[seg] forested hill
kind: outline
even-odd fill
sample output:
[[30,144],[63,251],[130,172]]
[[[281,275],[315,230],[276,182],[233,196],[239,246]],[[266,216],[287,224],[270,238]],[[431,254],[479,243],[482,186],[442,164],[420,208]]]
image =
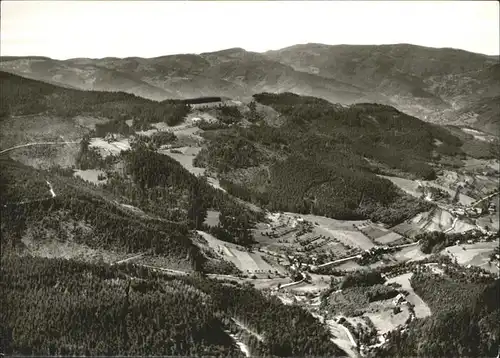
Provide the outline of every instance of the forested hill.
[[167,100],[160,102],[147,99],[123,92],[108,92],[88,91],[65,88],[0,71],[1,90],[0,95],[0,118],[7,115],[49,114],[64,117],[73,117],[79,115],[90,115],[118,120],[136,119],[141,122],[149,123],[154,122],[164,122],[171,126],[180,123],[189,110],[189,106],[185,101]]
[[[63,243],[73,243],[94,249],[128,254],[135,253],[147,253],[163,257],[174,265],[190,269],[201,270],[206,260],[197,246],[192,243],[189,237],[189,227],[187,222],[176,222],[158,219],[154,216],[139,215],[121,205],[131,202],[108,191],[96,187],[79,179],[60,175],[47,171],[38,171],[8,159],[0,158],[0,166],[2,217],[2,251],[16,250],[24,247],[24,240],[33,239],[35,243],[55,239]],[[56,196],[51,196],[47,184],[51,185]]]
[[[269,209],[324,215],[340,219],[354,219],[369,218],[391,224],[405,219],[421,210],[427,209],[430,205],[410,198],[401,192],[390,182],[375,175],[382,173],[404,175],[415,178],[434,179],[439,168],[443,167],[449,159],[463,156],[460,140],[443,127],[425,122],[401,112],[390,106],[366,103],[344,106],[313,97],[299,96],[292,93],[273,94],[263,93],[254,95],[254,101],[246,115],[251,123],[247,126],[233,126],[205,132],[204,136],[209,140],[209,144],[196,158],[197,165],[209,167],[219,172],[223,184],[230,193],[254,202]],[[262,112],[262,107],[276,111],[274,120]]]
[[279,94],[262,93],[254,96],[257,102],[270,106],[287,119],[287,128],[296,127],[304,133],[312,134],[322,139],[325,144],[326,148],[316,147],[316,153],[325,152],[334,152],[336,148],[341,152],[347,151],[355,155],[363,156],[394,168],[398,168],[422,177],[430,177],[434,175],[428,163],[435,161],[442,155],[457,155],[461,153],[461,141],[443,127],[425,122],[401,112],[390,106],[366,103],[362,103],[344,107],[316,98],[299,96],[291,93]]
[[243,355],[228,333],[237,331],[235,320],[263,339],[247,334],[241,337],[253,356],[306,356],[331,357],[344,356],[344,352],[331,342],[328,329],[307,312],[298,306],[285,306],[276,298],[269,299],[250,286],[227,282],[220,283],[197,276],[185,277],[168,277],[131,264],[112,266],[101,264],[89,264],[76,261],[9,255],[2,250],[1,282],[0,287],[2,291],[0,317],[1,351],[8,355],[26,355],[103,356],[107,355],[154,356],[215,356],[238,357]]

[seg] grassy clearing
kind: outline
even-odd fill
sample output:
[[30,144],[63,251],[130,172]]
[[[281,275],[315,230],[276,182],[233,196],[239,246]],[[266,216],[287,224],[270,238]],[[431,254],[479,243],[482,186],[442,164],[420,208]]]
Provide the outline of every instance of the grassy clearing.
[[348,260],[350,261],[346,261],[341,264],[336,266],[337,269],[342,270],[351,271],[355,271],[363,268],[363,266],[359,265],[359,264],[352,260]]
[[213,227],[218,225],[220,221],[219,220],[219,216],[220,212],[219,211],[207,210],[207,216],[204,222],[206,225]]
[[108,180],[107,179],[101,180],[98,179],[99,175],[104,175],[105,177],[105,172],[101,170],[95,169],[89,169],[85,170],[75,170],[74,172],[74,176],[77,176],[81,178],[86,181],[96,184],[104,183]]
[[[168,156],[177,161],[187,170],[191,173],[197,176],[204,175],[206,168],[198,168],[193,165],[193,161],[195,157],[201,149],[200,147],[185,146],[187,147],[180,147],[173,149],[164,149],[157,151],[160,153]],[[211,177],[208,177],[208,182],[214,187],[221,190],[226,191],[221,188],[219,181],[215,178]]]
[[[313,223],[319,223],[316,227],[318,233],[338,239],[342,243],[347,246],[360,248],[364,250],[374,247],[375,245],[370,239],[353,227],[353,225],[358,225],[363,222],[361,221],[338,220],[316,215],[297,215],[304,219]],[[290,215],[296,215],[298,214],[286,213]]]
[[396,328],[405,324],[406,320],[409,318],[410,314],[408,307],[404,305],[400,305],[401,312],[394,314],[392,309],[390,308],[376,312],[365,313],[365,316],[369,317],[374,324],[378,331],[378,334],[383,334],[395,329]]
[[415,246],[411,246],[403,248],[392,254],[393,257],[398,261],[406,262],[407,261],[414,261],[418,260],[423,259],[430,256],[430,254],[425,254],[421,251],[419,246]]
[[123,139],[119,141],[115,141],[110,143],[101,138],[92,138],[90,143],[90,147],[94,147],[99,149],[103,158],[111,154],[115,155],[119,155],[122,150],[125,151],[130,149],[130,143],[128,138]]
[[390,231],[375,225],[371,224],[370,224],[366,226],[358,227],[359,230],[368,237],[372,240],[377,240],[377,239],[390,233]]
[[449,256],[453,259],[456,259],[458,264],[466,266],[470,265],[479,267],[494,273],[499,273],[498,267],[493,264],[489,264],[489,256],[500,243],[498,241],[486,242],[480,242],[472,244],[458,245],[447,247],[440,253]]
[[270,265],[271,260],[268,262],[262,258],[262,254],[255,252],[251,253],[247,252],[244,248],[237,245],[219,240],[213,236],[202,231],[197,232],[204,238],[211,249],[225,260],[231,262],[241,271],[245,273],[249,273],[268,274],[270,269],[274,273],[275,271],[284,272],[283,268],[278,265]]
[[385,235],[380,237],[379,237],[376,239],[375,240],[378,244],[385,245],[395,242],[401,239],[402,237],[401,235],[393,232],[390,232]]
[[438,208],[429,212],[421,213],[414,217],[411,221],[414,224],[419,228],[423,230],[430,231],[444,231],[451,228],[453,223],[454,217],[448,211]]
[[352,344],[350,340],[344,327],[338,323],[333,320],[325,320],[325,322],[328,326],[333,337],[332,341],[345,351],[349,357],[358,357],[359,355],[353,348]]
[[420,197],[422,193],[417,190],[418,186],[417,182],[413,180],[401,178],[399,177],[389,176],[379,175],[379,176],[389,180],[405,192],[415,197]]

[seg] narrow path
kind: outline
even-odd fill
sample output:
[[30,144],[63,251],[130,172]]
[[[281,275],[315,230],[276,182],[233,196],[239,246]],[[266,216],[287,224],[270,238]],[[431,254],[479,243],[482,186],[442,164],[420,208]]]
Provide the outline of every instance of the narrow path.
[[232,318],[232,321],[243,330],[244,330],[253,336],[258,340],[261,342],[265,341],[264,340],[264,337],[256,332],[250,329],[242,323],[234,318]]
[[47,185],[48,184],[50,192],[53,198],[57,197],[56,196],[56,195],[50,182],[46,180]]
[[53,145],[72,144],[78,144],[81,142],[79,141],[71,141],[67,142],[37,142],[20,145],[8,148],[0,151],[0,154],[3,154],[10,151],[21,148],[25,147],[41,145]]
[[225,333],[229,335],[233,340],[239,348],[242,353],[247,357],[248,357],[252,356],[250,354],[249,347],[244,343],[240,340],[239,341],[238,337],[229,331],[226,330]]
[[115,265],[130,261],[141,257],[145,254],[143,253],[137,255],[121,260],[117,261],[111,264],[111,265]]
[[351,343],[354,347],[357,347],[357,344],[352,334],[348,328],[343,325],[340,325],[345,331]]
[[347,261],[357,258],[361,258],[361,255],[357,254],[359,255],[356,255],[340,259],[332,261],[325,263],[322,264],[317,266],[318,268],[327,266],[332,265],[337,263],[341,263]]
[[453,230],[455,227],[458,220],[458,217],[454,217],[453,222],[451,227],[443,231],[443,233],[447,233]]

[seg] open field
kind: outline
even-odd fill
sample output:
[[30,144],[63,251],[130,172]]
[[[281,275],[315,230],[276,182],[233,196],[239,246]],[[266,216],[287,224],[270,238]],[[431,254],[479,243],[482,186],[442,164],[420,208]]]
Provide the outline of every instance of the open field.
[[91,182],[95,184],[105,183],[108,179],[101,180],[97,179],[100,174],[105,176],[105,172],[101,170],[95,169],[89,169],[87,170],[74,170],[74,176],[77,176],[83,179],[83,180]]
[[419,185],[416,181],[392,176],[378,175],[381,177],[389,180],[394,184],[407,193],[411,195],[416,197],[420,197],[422,194],[422,192],[417,190]]
[[421,251],[419,246],[417,245],[413,246],[405,247],[391,254],[398,261],[404,261],[402,262],[420,260],[430,256],[430,254],[425,254]]
[[448,233],[452,234],[453,233],[461,233],[475,229],[477,229],[476,225],[471,224],[463,221],[461,220],[457,220],[453,229],[447,232]]
[[255,252],[250,253],[237,245],[222,241],[207,233],[202,231],[197,231],[207,242],[209,247],[211,248],[223,258],[235,264],[238,269],[245,273],[249,273],[268,274],[270,269],[274,274],[276,270],[280,273],[284,271],[282,267],[278,265],[275,266],[270,264],[263,259],[261,253]]
[[403,222],[391,228],[392,231],[404,236],[404,237],[413,238],[424,231],[419,228],[419,226],[410,222]]
[[491,242],[479,242],[472,244],[456,245],[445,248],[441,253],[449,256],[454,260],[456,257],[457,263],[465,266],[469,265],[476,266],[495,273],[499,273],[499,271],[495,264],[489,264],[489,256],[500,243],[496,240]]
[[[157,152],[166,155],[177,161],[187,170],[191,173],[197,176],[203,175],[205,172],[205,168],[198,168],[193,165],[193,161],[196,155],[201,149],[201,147],[179,147],[174,149],[174,153],[171,149],[161,149]],[[225,190],[222,189],[218,180],[214,178],[208,176],[208,181],[212,186],[221,190]]]
[[109,121],[108,119],[100,118],[99,118],[92,116],[79,115],[79,116],[74,117],[73,120],[76,124],[82,127],[86,128],[90,130],[95,130],[96,124],[103,124]]
[[[440,183],[448,183],[449,179],[444,181],[441,177],[435,180],[431,181],[420,181],[407,179],[391,176],[387,176],[379,175],[379,176],[389,180],[401,189],[407,193],[413,196],[418,198],[422,196],[422,191],[418,190],[419,184],[420,183],[425,186],[431,186],[442,190],[450,194],[451,199],[455,194],[455,189],[451,189],[450,187],[445,185],[441,185]],[[473,203],[475,199],[469,196],[459,193],[459,202],[464,205],[469,205]]]
[[[297,215],[304,219],[313,223],[318,223],[317,229],[318,233],[336,238],[345,245],[353,247],[357,247],[364,250],[369,249],[376,245],[367,237],[354,228],[352,224],[359,224],[363,221],[343,221],[315,215]],[[296,215],[298,214],[286,213],[290,215]]]
[[325,290],[330,287],[330,276],[324,275],[310,274],[311,278],[311,282],[304,282],[297,285],[289,288],[288,291],[299,294],[310,293],[315,293],[319,294],[320,292]]
[[219,223],[219,216],[220,212],[211,210],[207,210],[207,216],[204,222],[204,224],[205,224],[212,227],[215,226],[217,226]]
[[495,171],[500,172],[500,162],[498,159],[494,160],[487,160],[481,159],[468,158],[468,159],[463,161],[465,166],[464,169],[470,171],[478,170],[480,171],[490,169],[497,170]]
[[484,228],[488,227],[490,230],[497,231],[499,230],[499,215],[498,213],[494,213],[477,219],[476,224],[481,227]]
[[345,351],[349,357],[359,357],[359,355],[354,348],[346,331],[346,328],[332,320],[326,320],[325,322],[329,328],[330,331],[333,337],[332,341]]
[[466,127],[460,129],[465,132],[465,133],[473,135],[475,139],[483,141],[490,142],[494,140],[495,138],[495,136],[479,131],[469,128],[464,128]]
[[401,239],[402,237],[401,235],[393,232],[390,232],[385,235],[377,238],[375,240],[378,244],[383,245],[387,245],[397,241]]
[[409,280],[414,273],[405,273],[405,274],[393,277],[387,280],[387,283],[396,282],[401,284],[401,288],[409,292],[409,296],[406,296],[406,300],[414,305],[415,315],[418,318],[423,318],[431,315],[431,311],[429,307],[414,291],[411,285]]
[[374,223],[370,221],[366,221],[361,224],[354,224],[357,229],[371,240],[380,245],[386,245],[398,241],[403,237],[401,235]]
[[193,166],[193,160],[195,156],[202,148],[180,147],[179,148],[175,148],[173,153],[171,149],[164,149],[157,151],[160,153],[166,155],[179,162],[186,169],[191,173],[195,175],[201,175],[205,172],[205,168],[198,168]]
[[363,314],[366,316],[371,319],[371,320],[377,329],[379,335],[384,334],[400,326],[404,325],[410,314],[408,307],[405,305],[400,305],[401,312],[394,314],[393,309],[389,308],[375,312],[370,312]]
[[454,218],[452,214],[447,211],[438,208],[435,209],[428,212],[421,213],[414,217],[410,222],[414,224],[419,228],[426,231],[444,231],[451,228],[453,223]]
[[352,260],[348,260],[350,261],[346,261],[341,264],[336,266],[336,268],[340,270],[350,271],[354,271],[364,268],[356,262]]
[[92,138],[90,142],[90,147],[98,148],[102,156],[105,157],[111,154],[114,155],[119,155],[121,151],[130,150],[130,143],[128,138],[123,139],[109,143],[101,138]]
[[369,221],[366,222],[358,225],[356,225],[356,228],[369,238],[369,239],[374,240],[391,232],[383,227]]

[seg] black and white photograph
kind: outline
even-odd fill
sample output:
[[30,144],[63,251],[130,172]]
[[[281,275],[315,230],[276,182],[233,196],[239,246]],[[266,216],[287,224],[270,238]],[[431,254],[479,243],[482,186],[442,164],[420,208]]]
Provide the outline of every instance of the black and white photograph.
[[4,0],[0,6],[0,357],[339,357],[356,358],[456,357],[500,358],[500,233],[499,226],[500,130],[500,5],[499,1],[87,1],[50,1]]

